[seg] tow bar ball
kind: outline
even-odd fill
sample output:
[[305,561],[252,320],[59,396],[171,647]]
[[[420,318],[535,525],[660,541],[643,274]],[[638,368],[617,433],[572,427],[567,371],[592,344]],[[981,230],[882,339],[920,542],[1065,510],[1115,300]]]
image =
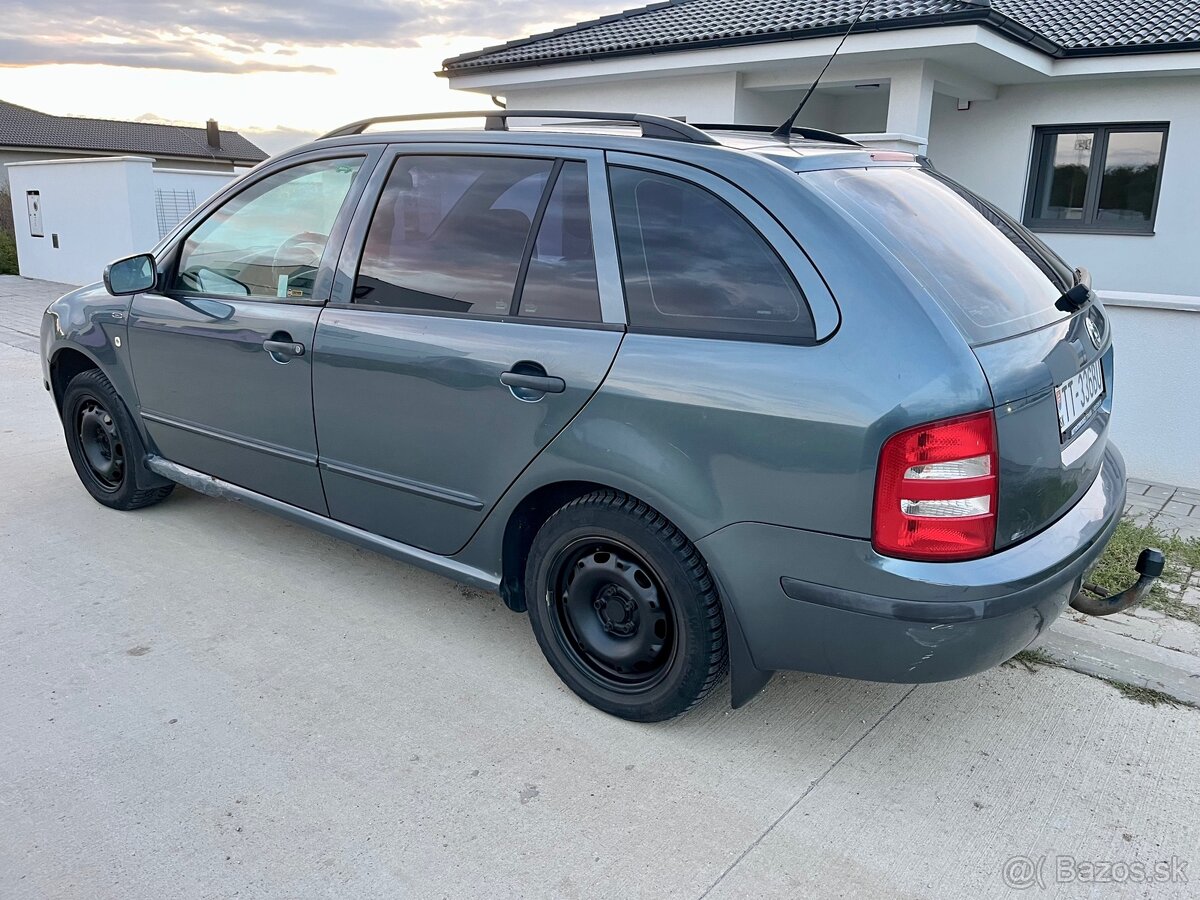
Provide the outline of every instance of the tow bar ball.
[[[1070,607],[1082,613],[1094,616],[1105,616],[1126,610],[1140,603],[1149,592],[1154,583],[1164,570],[1165,560],[1164,554],[1159,549],[1147,548],[1142,551],[1136,564],[1135,568],[1139,576],[1134,585],[1122,592],[1102,599],[1086,595],[1082,590],[1071,600]],[[1103,593],[1089,585],[1085,585],[1084,589],[1098,594]]]

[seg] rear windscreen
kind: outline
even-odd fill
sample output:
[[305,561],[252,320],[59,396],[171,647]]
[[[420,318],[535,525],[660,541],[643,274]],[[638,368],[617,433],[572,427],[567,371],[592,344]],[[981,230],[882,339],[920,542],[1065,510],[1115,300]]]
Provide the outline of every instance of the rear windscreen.
[[799,176],[864,227],[937,301],[972,344],[988,343],[1041,327],[1069,315],[1055,308],[1055,303],[1070,284],[1068,268],[1026,230],[962,188],[925,169],[900,167],[807,171]]

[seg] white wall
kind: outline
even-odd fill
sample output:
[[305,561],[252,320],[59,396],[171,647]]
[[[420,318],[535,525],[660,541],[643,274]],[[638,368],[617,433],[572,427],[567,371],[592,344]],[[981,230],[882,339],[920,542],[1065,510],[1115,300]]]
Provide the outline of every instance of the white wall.
[[1117,306],[1110,299],[1105,308],[1111,318],[1115,336],[1112,437],[1124,453],[1130,476],[1200,489],[1200,321],[1200,306],[1191,311]]
[[1200,142],[1200,77],[1180,77],[1104,79],[1002,87],[996,100],[973,101],[970,111],[956,111],[953,98],[936,95],[931,126],[929,156],[939,168],[1020,219],[1028,178],[1034,125],[1168,121],[1170,125],[1154,236],[1042,234],[1045,241],[1073,264],[1090,268],[1097,289],[1197,296],[1200,292],[1193,259],[1200,245],[1197,211],[1200,207],[1200,177],[1191,156]]
[[685,116],[692,122],[734,122],[737,73],[725,73],[664,78],[646,78],[566,85],[536,86],[506,91],[505,96],[508,107],[515,109],[566,109],[627,112],[631,111],[670,116]]

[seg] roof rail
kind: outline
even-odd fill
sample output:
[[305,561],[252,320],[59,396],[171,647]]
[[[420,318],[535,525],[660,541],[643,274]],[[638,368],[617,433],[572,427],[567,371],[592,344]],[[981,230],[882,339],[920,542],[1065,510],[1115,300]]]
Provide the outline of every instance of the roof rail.
[[647,114],[560,110],[522,110],[497,109],[484,111],[454,111],[373,117],[350,123],[321,136],[318,140],[361,134],[372,125],[396,122],[429,121],[460,118],[483,118],[485,130],[507,130],[507,120],[515,118],[558,118],[627,123],[640,125],[642,136],[701,144],[719,144],[716,140],[699,128],[671,118]]
[[[835,143],[858,147],[864,146],[853,139],[837,133],[821,129],[804,126],[793,126],[790,132],[805,139]],[[777,128],[767,125],[723,124],[710,123],[695,124],[696,128],[707,130],[723,130],[773,134]]]

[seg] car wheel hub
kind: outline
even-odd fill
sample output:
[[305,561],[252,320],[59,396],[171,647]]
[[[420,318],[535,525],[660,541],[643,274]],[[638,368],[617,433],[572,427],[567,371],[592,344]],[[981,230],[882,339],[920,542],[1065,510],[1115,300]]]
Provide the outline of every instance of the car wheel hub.
[[78,418],[78,432],[82,453],[92,475],[99,485],[109,491],[118,490],[123,480],[125,459],[123,444],[111,415],[97,402],[89,399],[81,406]]
[[656,681],[665,668],[674,646],[674,631],[665,594],[643,560],[630,549],[612,542],[589,542],[563,552],[558,559],[552,597],[560,641],[582,667],[600,680],[624,687],[643,687]]

